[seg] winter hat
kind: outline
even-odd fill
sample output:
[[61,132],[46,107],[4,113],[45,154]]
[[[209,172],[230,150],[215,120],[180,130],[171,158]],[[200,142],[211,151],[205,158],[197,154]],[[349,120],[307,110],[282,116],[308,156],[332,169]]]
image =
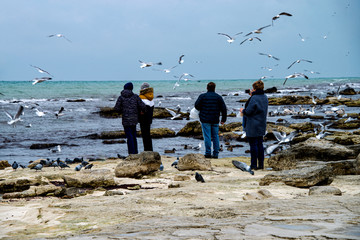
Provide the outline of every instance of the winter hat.
[[131,90],[133,90],[133,84],[130,82],[129,82],[124,85],[124,89]]
[[141,85],[141,90],[145,89],[150,87],[149,83],[145,82]]

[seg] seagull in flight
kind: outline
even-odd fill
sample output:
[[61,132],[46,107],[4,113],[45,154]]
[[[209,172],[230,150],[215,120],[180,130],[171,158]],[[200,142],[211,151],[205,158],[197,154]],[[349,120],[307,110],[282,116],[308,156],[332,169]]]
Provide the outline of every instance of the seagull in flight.
[[184,62],[183,57],[186,55],[182,55],[179,57],[178,64],[182,64]]
[[191,77],[195,77],[191,74],[187,73],[183,73],[179,78],[179,81],[182,79],[186,81],[190,79],[186,78],[184,78],[188,76]]
[[160,62],[156,63],[148,62],[144,62],[140,60],[139,61],[141,64],[140,68],[150,67],[154,65],[162,65],[162,63]]
[[181,113],[177,113],[174,111],[167,108],[164,108],[172,115],[171,120],[175,120],[173,119],[180,117],[181,115]]
[[312,63],[312,61],[303,59],[300,59],[295,61],[286,69],[290,69],[295,63],[300,63],[301,61],[305,61],[311,63]]
[[22,121],[20,117],[22,115],[23,115],[24,108],[21,104],[20,106],[17,113],[13,116],[6,111],[5,110],[5,114],[11,119],[7,122],[9,125],[13,125],[14,128],[15,126],[15,124],[20,121]]
[[271,26],[272,25],[267,25],[265,26],[260,28],[248,33],[249,34],[244,35],[247,36],[248,36],[254,33],[260,34],[260,32],[261,34],[263,29]]
[[280,59],[270,54],[260,53],[258,54],[260,55],[264,55],[270,57],[268,58],[272,58],[276,60],[280,60]]
[[280,16],[292,16],[292,14],[286,12],[282,12],[272,18],[272,24],[273,26],[273,21],[278,20],[276,19],[280,18]]
[[[227,39],[228,37],[227,42],[231,44],[233,41],[234,43],[235,38],[230,36],[230,35],[223,33],[218,33],[218,35],[223,35],[227,37]],[[244,32],[241,32],[234,34],[234,36],[238,35],[243,33]]]
[[33,81],[32,85],[34,85],[38,83],[44,82],[45,81],[53,79],[50,77],[44,77],[42,78],[35,78],[31,81]]
[[255,38],[248,38],[244,40],[240,43],[240,45],[244,43],[245,41],[249,40],[250,41],[254,41],[252,40],[256,39],[260,41],[261,41],[261,39],[257,37],[253,37]]
[[67,38],[62,34],[52,34],[47,37],[54,37],[63,38],[69,42],[73,42]]
[[54,113],[56,114],[55,115],[58,120],[58,117],[63,115],[62,111],[63,112],[64,111],[64,107],[61,107],[59,111]]
[[295,73],[286,77],[284,82],[283,85],[285,85],[286,81],[290,78],[294,78],[301,77],[301,76],[307,79],[309,78],[304,74],[302,73]]
[[166,73],[170,73],[172,69],[178,66],[179,65],[176,65],[170,68],[162,69],[154,69],[152,70],[158,71],[162,71]]
[[39,67],[33,65],[29,65],[32,67],[36,69],[41,73],[45,73],[53,77],[55,77],[47,71],[43,69],[42,69]]
[[306,41],[305,40],[305,37],[304,39],[300,33],[298,34],[302,42]]

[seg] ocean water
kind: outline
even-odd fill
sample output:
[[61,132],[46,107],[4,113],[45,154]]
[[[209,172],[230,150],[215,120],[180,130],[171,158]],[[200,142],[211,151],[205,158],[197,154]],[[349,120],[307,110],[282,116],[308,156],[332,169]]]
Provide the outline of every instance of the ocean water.
[[[27,81],[0,81],[0,160],[16,161],[25,164],[39,158],[62,159],[80,157],[115,157],[119,154],[127,156],[127,144],[103,144],[103,140],[84,138],[85,136],[106,131],[123,130],[120,119],[113,119],[101,118],[98,113],[101,107],[113,107],[126,81],[49,81],[33,85]],[[179,105],[184,112],[193,106],[199,94],[206,92],[206,86],[209,81],[216,82],[216,92],[223,96],[228,108],[228,113],[235,112],[244,105],[239,100],[249,98],[245,92],[256,79],[236,79],[228,80],[216,79],[218,80],[197,80],[181,81],[179,86],[174,88],[175,81],[148,81],[154,89],[155,101],[155,106],[174,108]],[[360,78],[344,78],[289,79],[285,86],[281,85],[285,79],[264,79],[265,88],[277,87],[281,94],[271,94],[267,96],[295,95],[308,95],[312,94],[322,99],[330,92],[336,92],[338,88],[343,89],[349,86],[358,91],[360,90]],[[184,149],[184,144],[197,145],[202,141],[197,139],[182,137],[153,139],[154,150],[164,155],[164,150],[175,148],[176,152],[168,155],[180,157],[190,152],[204,153],[204,147],[199,151]],[[177,132],[187,124],[188,120],[154,119],[152,128],[167,127]],[[241,144],[245,147],[234,148],[232,152],[225,149],[220,153],[220,157],[249,156],[245,151],[249,148],[247,142],[238,142],[232,144]],[[24,115],[20,118],[23,120],[14,127],[7,124],[8,119],[5,110],[14,116],[20,105],[25,106]],[[29,149],[33,143],[56,143],[61,145],[61,152],[53,152],[48,149]],[[142,81],[134,81],[134,92],[138,94]],[[54,113],[64,106],[64,114],[57,119]],[[48,112],[42,117],[36,116],[35,108]],[[229,117],[227,122],[241,122],[241,118]],[[138,140],[139,153],[143,150],[141,136]],[[69,100],[85,99],[85,102],[69,102]],[[346,108],[346,111],[355,112],[360,110],[353,108]],[[293,122],[306,120],[298,120],[287,117],[288,121]],[[269,111],[276,110],[279,106],[270,106]],[[272,117],[267,120],[275,123],[276,118]],[[358,98],[359,94],[351,97]]]

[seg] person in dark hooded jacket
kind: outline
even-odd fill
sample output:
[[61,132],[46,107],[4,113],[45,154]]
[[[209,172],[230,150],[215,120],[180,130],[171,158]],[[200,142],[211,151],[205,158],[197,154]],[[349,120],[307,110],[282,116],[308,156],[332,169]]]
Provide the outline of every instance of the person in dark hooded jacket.
[[136,135],[136,126],[139,120],[139,114],[144,114],[146,110],[146,106],[138,95],[132,92],[133,88],[133,83],[129,82],[124,85],[124,90],[121,91],[121,95],[119,96],[115,105],[114,110],[122,114],[122,124],[124,128],[125,134],[127,138],[128,154],[138,154],[138,149]]
[[251,169],[255,170],[264,168],[264,157],[263,138],[266,132],[266,128],[268,107],[268,99],[264,92],[264,83],[260,80],[253,83],[253,90],[249,91],[251,96],[245,104],[245,108],[241,108],[240,111],[243,116],[243,128],[246,133],[247,138],[250,146],[251,162]]

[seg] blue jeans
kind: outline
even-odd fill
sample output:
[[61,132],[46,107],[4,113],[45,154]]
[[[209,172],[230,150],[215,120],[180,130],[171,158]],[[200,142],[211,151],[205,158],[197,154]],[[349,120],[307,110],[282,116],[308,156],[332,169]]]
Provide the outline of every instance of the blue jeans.
[[127,138],[128,154],[138,154],[138,150],[136,134],[136,126],[126,126],[128,127],[124,127],[125,134]]
[[250,146],[251,162],[251,169],[263,169],[264,167],[264,153],[263,142],[263,138],[262,136],[260,137],[249,137],[247,138]]
[[211,142],[213,142],[213,152],[212,156],[217,157],[218,157],[219,151],[219,134],[218,136],[219,128],[219,124],[201,123],[205,146],[205,155],[211,155]]

